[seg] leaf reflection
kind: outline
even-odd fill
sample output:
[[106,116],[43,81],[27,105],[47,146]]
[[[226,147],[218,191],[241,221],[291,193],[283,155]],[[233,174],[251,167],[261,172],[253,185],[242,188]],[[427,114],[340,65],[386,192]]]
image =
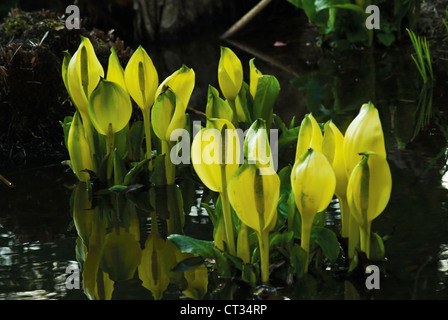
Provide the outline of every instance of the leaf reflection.
[[[84,292],[90,300],[107,300],[129,295],[129,289],[124,293],[122,288],[131,286],[137,296],[132,298],[140,299],[143,291],[154,300],[163,299],[167,289],[174,286],[187,297],[193,299],[202,299],[207,292],[208,280],[208,271],[204,264],[195,255],[182,252],[166,237],[174,232],[182,234],[184,219],[182,198],[178,187],[174,185],[164,185],[144,191],[140,188],[128,189],[126,193],[117,193],[112,190],[102,190],[93,197],[86,183],[79,183],[73,193],[72,209],[74,222],[78,235],[76,251],[77,259],[82,271],[82,283]],[[135,202],[132,200],[146,198],[146,201]],[[148,203],[144,209],[142,203]],[[91,202],[95,197],[95,203]],[[158,210],[163,211],[160,215]]]

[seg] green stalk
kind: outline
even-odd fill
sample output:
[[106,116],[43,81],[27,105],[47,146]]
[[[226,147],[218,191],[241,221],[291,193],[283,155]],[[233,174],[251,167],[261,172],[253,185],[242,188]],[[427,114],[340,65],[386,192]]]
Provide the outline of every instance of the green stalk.
[[257,233],[259,244],[260,254],[260,258],[261,278],[263,283],[267,283],[269,280],[269,232],[264,231],[264,217],[261,215],[259,215],[260,231],[261,232]]
[[233,112],[233,118],[232,123],[236,126],[238,126],[238,118],[236,106],[235,99],[227,99],[228,102]]
[[246,224],[242,222],[241,221],[237,242],[237,256],[242,260],[244,264],[249,264],[250,262],[250,249],[248,237],[248,228]]
[[371,231],[371,223],[367,223],[366,227],[361,227],[360,230],[360,241],[361,249],[366,255],[369,260],[370,258],[370,245],[371,239],[370,235]]
[[106,148],[107,154],[111,154],[113,150],[114,146],[114,134],[112,130],[112,125],[113,124],[109,123],[108,134],[107,132],[106,139]]
[[350,213],[350,209],[348,205],[347,198],[345,197],[338,197],[340,206],[341,218],[341,235],[344,239],[349,237],[349,233]]
[[[148,110],[142,110],[144,123],[146,146],[147,153],[146,156],[147,159],[151,159],[152,153],[151,132],[150,112],[150,108],[146,109]],[[148,166],[150,171],[152,171],[152,161],[149,161]]]
[[84,130],[84,134],[89,146],[90,154],[92,158],[94,167],[95,172],[97,169],[97,164],[94,157],[95,153],[95,146],[93,137],[93,133],[92,126],[89,116],[80,111],[80,113],[83,125]]
[[165,165],[166,181],[168,185],[173,185],[175,182],[175,169],[176,169],[175,165],[171,162],[170,155],[170,151],[173,145],[170,141],[166,141],[164,140],[160,143],[162,143],[162,154],[165,154]]
[[231,219],[230,203],[228,198],[227,187],[227,183],[225,165],[221,165],[221,170],[222,192],[220,193],[222,205],[225,229],[226,233],[227,245],[229,249],[229,253],[232,255],[236,254],[235,242],[234,237],[232,218]]
[[355,249],[359,242],[360,233],[360,229],[358,224],[353,216],[350,215],[349,222],[349,228],[348,249],[348,255],[349,259],[353,258],[355,254]]
[[306,259],[305,270],[304,272],[306,273],[308,272],[308,268],[310,244],[311,229],[312,225],[312,220],[308,222],[308,219],[303,219],[303,217],[302,216],[301,236],[301,245],[302,249],[304,249],[307,255]]

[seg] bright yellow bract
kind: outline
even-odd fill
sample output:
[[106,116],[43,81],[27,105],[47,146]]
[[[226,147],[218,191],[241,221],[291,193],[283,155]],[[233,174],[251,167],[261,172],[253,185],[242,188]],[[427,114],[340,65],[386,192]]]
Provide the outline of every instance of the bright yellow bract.
[[[238,169],[240,162],[240,144],[236,130],[232,123],[227,120],[221,119],[208,119],[206,128],[202,129],[194,138],[191,149],[191,155],[193,167],[201,180],[208,188],[216,192],[221,192],[223,188],[222,186],[221,165],[225,165],[226,181],[228,181],[234,172]],[[224,127],[226,139],[222,139],[222,131]]]
[[137,50],[132,55],[125,69],[125,73],[124,74],[126,86],[130,95],[141,109],[148,109],[152,107],[155,99],[155,94],[159,83],[157,71],[151,59],[143,47],[139,46]]
[[243,81],[243,72],[242,65],[240,60],[232,50],[226,47],[221,47],[221,55],[218,67],[218,81],[222,92],[225,98],[230,100],[234,100],[237,96],[241,88]]
[[373,104],[370,102],[361,107],[360,111],[356,118],[352,121],[346,131],[344,141],[343,148],[347,177],[350,177],[351,172],[361,159],[360,153],[367,151],[375,152],[378,155],[386,158],[386,154],[384,136],[378,111]]
[[299,132],[297,143],[295,161],[297,162],[300,158],[309,148],[313,148],[314,150],[321,151],[322,145],[322,132],[315,118],[314,118],[311,113],[306,115],[302,121]]
[[129,122],[132,112],[132,105],[129,96],[123,88],[117,83],[108,81],[103,79],[100,83],[97,88],[92,94],[89,100],[89,115],[96,130],[103,135],[107,135],[110,133],[115,133],[123,129]]
[[351,210],[351,214],[353,215],[360,226],[365,226],[381,214],[384,210],[389,202],[392,186],[392,179],[390,169],[387,160],[381,156],[374,153],[364,153],[362,159],[354,169],[350,178],[347,189],[347,197]]
[[94,49],[89,39],[81,36],[81,42],[79,47],[69,62],[67,70],[67,83],[71,97],[75,105],[81,113],[83,117],[88,115],[88,100],[91,94],[97,86],[101,78],[104,77],[104,71],[101,64],[96,56]]

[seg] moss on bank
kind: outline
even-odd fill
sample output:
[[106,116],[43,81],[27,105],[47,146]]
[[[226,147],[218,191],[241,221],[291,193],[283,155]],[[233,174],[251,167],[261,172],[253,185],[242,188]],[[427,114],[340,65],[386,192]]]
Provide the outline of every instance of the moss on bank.
[[132,52],[124,47],[124,43],[110,34],[97,30],[67,30],[61,18],[51,11],[25,12],[14,9],[0,26],[0,114],[0,166],[8,162],[19,162],[27,158],[31,155],[37,155],[42,158],[47,156],[51,157],[59,153],[65,152],[62,132],[59,121],[74,111],[61,79],[61,65],[63,57],[63,51],[75,52],[79,44],[80,35],[89,36],[102,63],[106,64],[110,51],[110,47],[114,45],[123,61],[128,60]]

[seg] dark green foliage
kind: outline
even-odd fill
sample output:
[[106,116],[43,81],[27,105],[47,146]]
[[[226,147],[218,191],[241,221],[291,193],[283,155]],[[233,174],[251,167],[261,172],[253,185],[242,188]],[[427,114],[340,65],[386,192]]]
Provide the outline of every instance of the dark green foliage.
[[[402,38],[404,28],[408,27],[412,28],[416,25],[420,11],[421,0],[390,1],[380,0],[316,0],[312,1],[294,0],[288,0],[290,3],[303,10],[310,22],[314,24],[319,30],[322,42],[331,42],[334,46],[339,47],[362,44],[371,46],[375,43],[383,45],[387,47],[391,45]],[[366,8],[370,5],[376,5],[380,10],[380,30],[367,30],[365,22],[370,13],[366,12]]]

